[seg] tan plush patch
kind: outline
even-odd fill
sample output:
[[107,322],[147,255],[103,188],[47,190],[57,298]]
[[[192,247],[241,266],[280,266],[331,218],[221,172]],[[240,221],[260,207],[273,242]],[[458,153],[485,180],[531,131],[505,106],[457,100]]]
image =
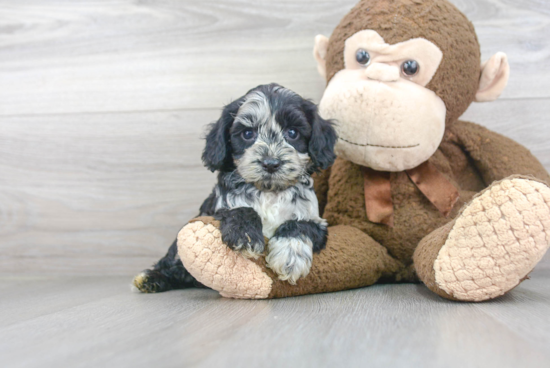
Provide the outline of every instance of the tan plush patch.
[[516,286],[534,267],[544,255],[549,246],[550,240],[550,188],[541,182],[520,178],[514,178],[496,183],[472,201],[457,219],[444,246],[442,247],[434,264],[436,282],[441,289],[459,300],[472,301],[488,300],[504,294]]
[[201,283],[219,292],[223,297],[245,299],[264,299],[268,297],[272,288],[272,279],[264,273],[259,266],[236,252],[231,251],[221,240],[221,234],[218,228],[211,224],[206,224],[201,221],[196,221],[185,226],[178,234],[178,253],[186,269]]
[[482,64],[482,74],[481,74],[479,90],[476,94],[476,102],[490,102],[496,100],[501,94],[505,88],[508,82],[510,73],[510,67],[508,63],[506,54],[499,52],[491,57],[489,60]]
[[315,36],[313,56],[317,62],[317,68],[320,75],[326,80],[326,54],[328,46],[329,40],[326,36],[320,35]]
[[[364,70],[367,75],[371,67],[382,64],[394,69],[398,78],[404,78],[422,86],[426,86],[434,76],[441,62],[443,55],[440,49],[433,43],[425,39],[419,38],[409,40],[392,45],[386,43],[382,37],[375,30],[362,30],[353,35],[345,41],[344,58],[345,68]],[[400,73],[402,64],[408,60],[416,60],[420,66],[417,74],[413,76],[406,76]],[[358,49],[363,49],[367,51],[371,58],[370,63],[366,66],[359,64],[356,59],[356,53]]]
[[[429,159],[440,145],[445,129],[446,106],[443,101],[432,91],[424,87],[429,83],[440,65],[443,55],[441,51],[434,43],[422,38],[417,38],[391,45],[385,42],[378,32],[371,30],[363,30],[356,33],[345,41],[344,57],[345,68],[336,73],[330,81],[319,104],[319,111],[322,116],[335,122],[339,137],[335,149],[338,156],[378,171],[398,172],[414,168]],[[419,66],[418,72],[413,76],[406,76],[401,70],[403,63],[409,60],[415,60]],[[324,70],[324,61],[321,57],[324,44],[322,36],[317,36],[315,53],[320,69]],[[362,65],[356,59],[357,50],[365,50],[370,56],[369,63]]]
[[[414,168],[429,159],[438,148],[444,134],[446,110],[443,101],[433,92],[415,83],[401,78],[394,82],[387,83],[368,78],[365,71],[344,69],[335,75],[327,87],[319,105],[319,112],[323,118],[334,120],[339,139],[335,148],[337,155],[354,163],[380,171],[398,172]],[[374,70],[382,71],[374,65]]]

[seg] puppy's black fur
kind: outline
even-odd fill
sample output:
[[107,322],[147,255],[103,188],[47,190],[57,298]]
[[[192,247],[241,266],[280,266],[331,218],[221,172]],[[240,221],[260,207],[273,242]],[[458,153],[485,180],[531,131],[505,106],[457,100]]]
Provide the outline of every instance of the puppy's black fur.
[[215,219],[220,221],[220,230],[223,242],[233,250],[240,250],[244,249],[252,251],[256,253],[263,253],[265,246],[264,237],[262,233],[262,224],[259,216],[254,209],[246,207],[238,207],[240,208],[218,210],[214,215]]
[[336,155],[333,148],[336,142],[337,136],[330,122],[321,118],[317,110],[317,106],[310,101],[304,100],[303,105],[302,105],[306,114],[307,120],[311,122],[312,132],[308,147],[309,147],[309,154],[314,164],[313,167],[313,171],[316,172],[326,169],[331,166],[336,158]]
[[293,238],[306,237],[310,239],[313,245],[313,252],[318,253],[326,247],[326,245],[328,234],[326,227],[319,226],[319,224],[312,221],[287,221],[279,227],[275,233],[274,237],[287,238]]
[[[256,87],[240,98],[224,107],[220,119],[209,126],[202,158],[204,164],[210,171],[219,171],[218,184],[201,206],[199,216],[213,216],[220,221],[220,229],[224,243],[236,250],[252,251],[256,254],[263,252],[265,245],[261,219],[254,209],[246,207],[216,209],[220,200],[227,202],[239,196],[240,200],[252,201],[257,194],[253,184],[247,182],[237,173],[235,161],[242,157],[245,151],[252,143],[242,138],[242,131],[251,128],[235,122],[235,118],[249,93],[255,91],[269,97],[269,109],[273,112],[283,134],[290,128],[299,132],[299,138],[294,140],[284,138],[298,152],[309,155],[310,161],[305,173],[305,181],[295,192],[292,201],[307,201],[307,194],[301,188],[308,188],[308,177],[313,173],[327,168],[334,162],[335,156],[333,148],[337,138],[331,122],[323,119],[319,115],[315,104],[275,84]],[[166,255],[155,264],[152,269],[144,271],[134,279],[134,285],[142,292],[156,292],[193,287],[205,287],[194,279],[184,267],[178,255],[176,241],[174,241]],[[325,247],[327,236],[326,226],[312,221],[292,221],[283,222],[272,237],[291,238],[309,238],[313,246],[313,251],[318,252]]]
[[[141,292],[150,293],[161,292],[176,289],[195,287],[203,287],[184,267],[177,253],[177,238],[169,248],[167,254],[162,258],[150,269],[144,271],[134,279],[134,284]],[[142,277],[142,279],[138,281],[138,277]]]
[[202,161],[207,168],[212,171],[231,171],[235,169],[232,156],[232,148],[230,142],[230,135],[229,131],[239,108],[243,104],[244,96],[239,99],[225,106],[222,112],[220,119],[216,122],[209,125],[209,132],[206,137],[206,144],[202,156]]

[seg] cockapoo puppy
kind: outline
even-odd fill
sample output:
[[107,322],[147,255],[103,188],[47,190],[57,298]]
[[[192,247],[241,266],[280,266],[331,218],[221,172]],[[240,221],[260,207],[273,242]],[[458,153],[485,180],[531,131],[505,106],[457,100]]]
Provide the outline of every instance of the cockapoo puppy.
[[[333,148],[337,137],[331,122],[321,118],[318,114],[316,105],[293,92],[276,84],[258,86],[224,108],[220,119],[209,127],[202,159],[208,169],[219,172],[218,181],[210,195],[201,206],[199,216],[212,216],[219,220],[222,239],[226,245],[248,257],[257,257],[264,254],[266,246],[264,237],[268,239],[266,261],[267,265],[278,274],[280,279],[292,284],[309,273],[313,252],[319,252],[325,247],[327,236],[327,222],[321,218],[311,176],[314,172],[328,168],[334,162],[335,156]],[[194,286],[200,286],[185,269],[177,254],[177,246],[175,241],[166,255],[150,270],[146,270],[135,277],[133,285],[143,292],[157,292]]]

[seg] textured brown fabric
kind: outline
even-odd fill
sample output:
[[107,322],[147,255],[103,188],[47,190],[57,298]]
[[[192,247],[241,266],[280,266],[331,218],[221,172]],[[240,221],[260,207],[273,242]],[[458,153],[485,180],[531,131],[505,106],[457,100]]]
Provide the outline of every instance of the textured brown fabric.
[[382,224],[393,227],[393,205],[391,196],[390,173],[377,171],[364,167],[364,185],[365,205],[367,217],[371,222]]
[[453,300],[458,300],[438,287],[435,280],[435,276],[434,263],[438,255],[440,250],[446,241],[455,221],[453,221],[431,233],[422,239],[415,251],[413,257],[416,272],[421,281],[432,291],[442,297]]
[[427,87],[438,95],[443,101],[447,109],[447,125],[455,122],[474,100],[479,84],[481,69],[480,49],[473,25],[455,6],[445,0],[424,0],[420,1],[404,0],[363,0],[358,3],[342,20],[333,32],[330,38],[326,56],[327,82],[340,70],[344,68],[343,50],[345,40],[359,31],[367,29],[377,31],[387,43],[393,44],[416,38],[423,38],[437,45],[443,53],[443,58],[438,70]]
[[410,269],[406,269],[404,265],[389,256],[387,250],[367,235],[357,229],[347,226],[329,227],[329,235],[326,249],[314,256],[312,267],[308,276],[299,280],[295,286],[291,285],[287,282],[278,280],[275,274],[265,266],[265,262],[263,258],[255,260],[274,281],[270,297],[275,298],[325,292],[330,292],[367,286],[375,283],[381,278],[386,278],[402,272],[402,278],[414,279],[410,274]]
[[449,218],[443,217],[437,209],[415,185],[404,172],[390,174],[390,179],[394,213],[394,227],[390,227],[369,221],[366,214],[363,184],[363,168],[348,161],[338,158],[332,168],[332,173],[329,180],[328,201],[324,215],[330,225],[347,225],[352,226],[366,233],[379,243],[386,247],[391,255],[403,263],[407,265],[412,263],[412,255],[419,241],[432,231],[452,220],[464,203],[473,197],[476,192],[461,189],[453,175],[449,161],[443,156],[441,152],[437,152],[430,160],[436,167],[453,185],[459,189],[460,197]]
[[[458,191],[442,174],[438,172],[434,165],[428,161],[413,169],[407,170],[406,173],[412,181],[417,187],[426,197],[445,217],[449,216],[459,197]],[[385,225],[393,227],[393,206],[391,190],[390,173],[377,171],[363,166],[365,205],[367,217],[371,222]]]
[[413,169],[407,170],[407,174],[413,182],[418,188],[430,201],[439,211],[443,216],[448,217],[459,196],[458,190],[441,174],[437,170],[429,161],[428,161]]
[[468,122],[459,121],[447,130],[447,139],[460,147],[463,151],[467,152],[472,163],[480,174],[486,186],[490,185],[494,181],[500,180],[513,175],[525,175],[532,176],[550,184],[550,176],[544,167],[532,153],[528,149],[511,139],[491,131],[486,128],[476,124]]

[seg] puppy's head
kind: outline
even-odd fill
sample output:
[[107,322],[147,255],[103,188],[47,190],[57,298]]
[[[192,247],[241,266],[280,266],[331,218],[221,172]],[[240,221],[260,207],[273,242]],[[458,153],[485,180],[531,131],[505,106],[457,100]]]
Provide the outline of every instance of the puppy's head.
[[237,170],[247,183],[252,183],[262,190],[283,190],[296,183],[300,177],[327,168],[334,162],[335,156],[333,148],[336,140],[336,134],[330,122],[321,118],[318,114],[316,105],[293,92],[276,84],[258,86],[251,90],[244,96],[225,107],[219,120],[212,124],[206,139],[206,145],[202,157],[204,163],[210,170],[230,171]]

